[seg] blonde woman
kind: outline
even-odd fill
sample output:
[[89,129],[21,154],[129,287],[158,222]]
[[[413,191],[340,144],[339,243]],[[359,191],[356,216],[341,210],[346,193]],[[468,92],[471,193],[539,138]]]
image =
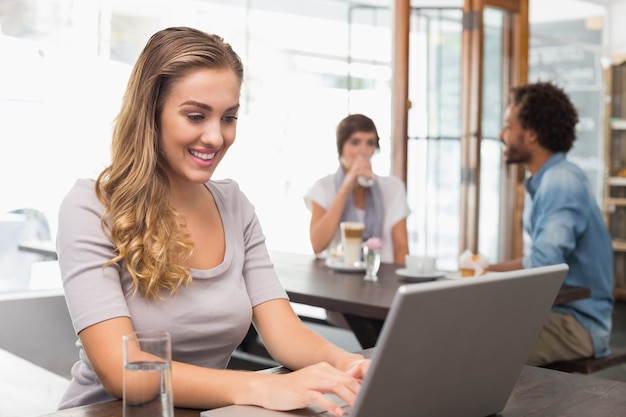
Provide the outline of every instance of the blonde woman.
[[[313,403],[339,416],[342,410],[323,393],[332,393],[353,404],[369,362],[360,355],[341,350],[304,326],[292,310],[271,263],[254,209],[233,180],[211,181],[212,174],[235,140],[243,67],[237,54],[218,36],[183,27],[161,30],[150,39],[134,66],[113,134],[111,163],[95,181],[79,179],[61,204],[57,243],[66,299],[78,337],[80,356],[72,371],[73,378],[59,408],[68,408],[122,397],[122,334],[132,331],[154,329],[170,331],[172,338],[174,405],[203,409],[232,404],[252,404],[276,410],[296,409]],[[252,321],[274,358],[296,372],[280,376],[225,369],[231,354],[243,339]]]

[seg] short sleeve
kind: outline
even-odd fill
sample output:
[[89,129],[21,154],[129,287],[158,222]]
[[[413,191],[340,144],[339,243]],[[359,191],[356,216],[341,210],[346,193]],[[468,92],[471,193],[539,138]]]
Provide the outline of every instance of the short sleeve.
[[407,217],[411,212],[408,203],[406,190],[403,181],[396,177],[391,176],[387,177],[381,177],[381,187],[383,196],[385,211],[385,220],[390,228],[399,221]]
[[103,267],[114,255],[114,246],[102,228],[101,217],[104,211],[104,207],[97,198],[95,191],[95,182],[88,180],[78,180],[62,202],[59,211],[59,224],[57,236],[57,248],[59,255],[59,263],[67,304],[77,333],[89,326],[114,317],[130,316],[120,280],[120,268],[118,264]]
[[330,207],[335,196],[336,192],[335,193],[334,177],[333,175],[329,175],[316,181],[305,195],[304,200],[306,206],[311,212],[312,208],[312,203],[314,202],[326,210]]

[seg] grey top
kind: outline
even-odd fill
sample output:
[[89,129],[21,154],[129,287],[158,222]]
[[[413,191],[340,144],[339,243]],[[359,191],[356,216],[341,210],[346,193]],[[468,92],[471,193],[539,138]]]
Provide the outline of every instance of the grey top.
[[[135,330],[166,330],[172,334],[172,360],[213,368],[225,368],[233,351],[243,339],[251,323],[252,307],[272,299],[288,297],[280,284],[268,254],[263,233],[253,207],[233,180],[211,181],[205,184],[214,197],[224,225],[226,244],[225,260],[215,268],[207,270],[192,270],[193,280],[190,286],[181,288],[172,296],[166,290],[159,301],[148,301],[138,293],[133,296],[130,276],[122,263],[102,268],[103,264],[114,256],[114,245],[101,228],[101,216],[105,208],[96,197],[93,180],[78,180],[63,201],[60,208],[57,247],[66,300],[76,333],[98,322],[117,317],[130,317]],[[59,406],[61,409],[110,400],[97,377],[78,339],[79,359],[72,368],[72,380]]]

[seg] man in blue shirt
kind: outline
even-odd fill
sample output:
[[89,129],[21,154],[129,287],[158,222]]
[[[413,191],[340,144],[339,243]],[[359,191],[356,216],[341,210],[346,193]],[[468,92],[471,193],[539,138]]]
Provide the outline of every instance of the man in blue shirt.
[[573,145],[578,117],[576,110],[563,90],[550,83],[539,82],[511,88],[510,102],[505,111],[500,139],[504,145],[504,156],[508,164],[522,163],[531,174],[526,183],[526,193],[523,220],[526,248],[524,258],[491,265],[490,271],[501,271],[565,263],[570,267],[564,283],[591,288],[591,298],[553,306],[527,364],[536,365],[591,356],[600,357],[608,355],[613,303],[613,253],[611,240],[585,174],[580,168],[566,159],[566,154]]

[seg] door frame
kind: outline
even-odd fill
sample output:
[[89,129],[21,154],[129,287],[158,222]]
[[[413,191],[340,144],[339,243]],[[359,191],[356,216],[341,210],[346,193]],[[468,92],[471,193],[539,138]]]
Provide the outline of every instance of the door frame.
[[[527,83],[528,75],[529,23],[528,8],[529,0],[464,0],[463,13],[462,101],[461,176],[461,195],[459,243],[459,254],[466,249],[478,252],[479,211],[480,203],[480,153],[483,76],[483,12],[486,7],[495,7],[509,12],[504,23],[503,64],[503,104],[508,101],[508,91],[511,86]],[[408,115],[411,104],[408,97],[409,69],[409,41],[411,6],[410,0],[393,0],[392,5],[395,24],[393,30],[392,125],[392,141],[391,174],[407,182]],[[508,166],[503,163],[501,169],[500,240],[499,254],[501,259],[513,259],[523,255],[522,216],[524,201],[524,168],[517,165]]]
[[[498,8],[506,12],[503,27],[502,78],[503,103],[508,103],[508,93],[511,86],[518,85],[526,82],[528,74],[528,4],[528,0],[464,0],[463,35],[462,82],[461,197],[459,247],[459,253],[466,249],[478,253],[480,194],[480,154],[482,133],[483,49],[484,39],[483,14],[486,7]],[[524,200],[524,169],[517,165],[508,166],[503,162],[501,169],[501,202],[499,210],[500,216],[500,240],[499,255],[500,259],[511,259],[521,257],[523,252],[522,227],[522,216]]]

